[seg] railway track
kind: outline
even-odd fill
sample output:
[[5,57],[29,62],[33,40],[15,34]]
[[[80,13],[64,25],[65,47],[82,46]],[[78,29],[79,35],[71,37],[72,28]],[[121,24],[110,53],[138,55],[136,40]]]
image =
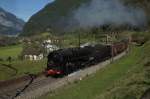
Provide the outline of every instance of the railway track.
[[34,75],[30,75],[28,76],[22,77],[15,80],[14,81],[0,82],[0,99],[14,99],[22,94],[24,94],[30,91],[36,90],[36,89],[48,84],[52,83],[52,82],[57,80],[57,79],[49,77],[50,78],[45,77],[44,75],[40,75],[36,77],[32,76]]
[[[75,81],[81,77],[87,77],[85,76],[94,73],[98,70],[105,67],[108,64],[113,60],[111,59],[109,59],[105,61],[94,66],[84,69],[81,71],[77,71],[77,73],[76,74],[72,76],[68,76],[63,78],[59,78],[45,77],[44,74],[32,75],[31,74],[26,76],[22,77],[12,80],[4,82],[0,82],[0,99],[32,99],[36,96],[37,97],[42,95],[48,92],[56,89],[64,85],[67,85],[69,81],[70,82],[71,82]],[[126,51],[125,51],[120,54],[114,57],[113,59],[116,60],[120,58],[125,55],[126,55]],[[30,96],[31,95],[33,96]],[[31,97],[28,97],[29,96]]]
[[29,80],[29,78],[27,77],[22,77],[26,79],[22,79],[22,78],[9,81],[5,82],[1,82],[0,85],[0,99],[13,99],[13,98],[19,90],[23,89],[26,84],[28,84]]

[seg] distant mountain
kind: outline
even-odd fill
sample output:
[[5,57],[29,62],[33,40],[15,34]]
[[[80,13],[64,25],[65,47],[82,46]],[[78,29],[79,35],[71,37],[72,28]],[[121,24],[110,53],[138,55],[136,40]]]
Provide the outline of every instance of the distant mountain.
[[54,29],[52,30],[57,31],[59,32],[62,31],[64,26],[67,26],[68,22],[67,23],[67,19],[69,19],[71,14],[72,14],[73,10],[77,9],[80,6],[84,3],[89,1],[91,0],[55,0],[54,2],[47,5],[40,11],[31,17],[27,23],[26,22],[25,26],[23,30],[23,34],[21,35],[31,35],[40,33],[46,31],[50,29]]
[[7,35],[15,35],[21,32],[25,23],[24,21],[18,18],[14,15],[9,12],[5,11],[4,9],[0,8],[0,34]]
[[[22,36],[25,36],[37,34],[47,31],[53,31],[57,33],[63,32],[75,26],[85,25],[86,27],[90,27],[90,25],[94,26],[96,25],[100,25],[102,24],[107,26],[109,24],[112,26],[117,27],[118,25],[127,26],[131,25],[136,27],[137,26],[139,27],[146,23],[150,24],[150,1],[148,0],[99,0],[55,0],[54,2],[47,5],[41,10],[30,18],[28,22],[25,25],[23,31]],[[73,20],[73,16],[78,17],[77,21]],[[121,1],[123,5],[122,5],[116,1]],[[113,23],[118,22],[117,25]],[[102,13],[99,14],[100,10]],[[126,7],[122,6],[124,5],[128,7]],[[74,13],[79,12],[76,14]],[[98,13],[98,14],[95,13],[99,12]],[[140,10],[142,9],[143,11]]]

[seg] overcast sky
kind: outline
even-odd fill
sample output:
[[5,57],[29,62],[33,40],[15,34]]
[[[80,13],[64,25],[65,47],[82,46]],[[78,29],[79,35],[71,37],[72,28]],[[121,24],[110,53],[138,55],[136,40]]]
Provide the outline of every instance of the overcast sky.
[[55,0],[0,0],[0,7],[1,7],[7,11],[12,13],[16,15],[18,17],[24,20],[25,21],[27,21],[30,17],[41,9],[47,4],[54,1]]

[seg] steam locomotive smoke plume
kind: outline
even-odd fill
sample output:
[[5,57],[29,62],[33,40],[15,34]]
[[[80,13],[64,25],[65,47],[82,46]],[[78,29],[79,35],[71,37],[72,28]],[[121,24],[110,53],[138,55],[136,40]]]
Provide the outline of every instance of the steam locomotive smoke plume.
[[145,14],[143,10],[139,8],[128,7],[126,6],[118,0],[92,0],[89,4],[85,4],[83,5],[75,11],[74,11],[72,24],[74,24],[76,29],[77,28],[79,27],[82,28],[87,28],[91,27],[100,26],[107,24],[110,24],[115,26],[126,25],[134,26],[138,27],[143,26],[146,24],[146,18]]

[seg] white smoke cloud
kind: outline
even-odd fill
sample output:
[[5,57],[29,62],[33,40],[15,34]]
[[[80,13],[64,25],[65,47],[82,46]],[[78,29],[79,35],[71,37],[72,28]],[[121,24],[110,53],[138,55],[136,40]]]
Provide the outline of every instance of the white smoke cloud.
[[126,6],[121,2],[117,0],[92,0],[90,3],[86,4],[84,4],[76,10],[74,11],[73,16],[73,20],[71,22],[72,25],[75,25],[76,29],[77,27],[84,28],[98,26],[100,26],[106,24],[112,24],[117,26],[121,25],[126,24],[133,26],[142,26],[146,24],[146,17],[144,11],[142,9],[133,7],[128,7]]

